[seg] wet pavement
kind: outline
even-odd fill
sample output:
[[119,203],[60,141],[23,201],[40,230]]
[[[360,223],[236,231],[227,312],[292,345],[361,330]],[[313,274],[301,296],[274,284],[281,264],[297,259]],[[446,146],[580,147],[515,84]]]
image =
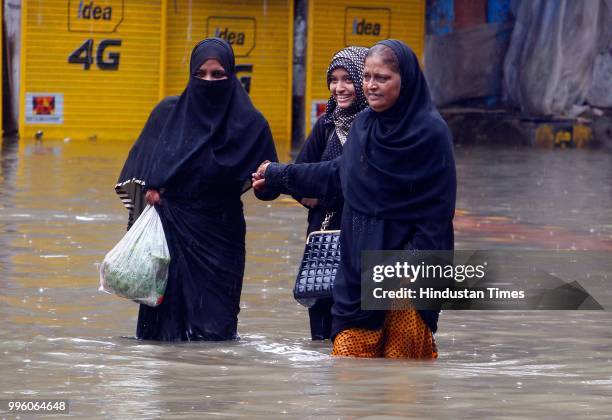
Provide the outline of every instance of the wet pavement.
[[[228,343],[152,343],[133,340],[138,305],[97,291],[97,264],[124,233],[126,214],[112,188],[129,146],[122,143],[63,142],[21,143],[4,142],[0,158],[0,345],[0,398],[69,398],[71,416],[93,418],[300,417],[353,418],[365,416],[431,418],[548,418],[557,417],[608,418],[612,393],[612,318],[607,311],[539,311],[521,312],[447,311],[442,314],[437,337],[441,358],[432,362],[411,361],[332,359],[329,342],[310,342],[306,310],[291,299],[291,288],[304,241],[305,211],[288,198],[265,204],[245,193],[247,224],[247,264],[239,326],[240,341]],[[459,182],[456,227],[457,249],[545,249],[612,250],[612,153],[586,150],[549,150],[465,147],[456,149]]]

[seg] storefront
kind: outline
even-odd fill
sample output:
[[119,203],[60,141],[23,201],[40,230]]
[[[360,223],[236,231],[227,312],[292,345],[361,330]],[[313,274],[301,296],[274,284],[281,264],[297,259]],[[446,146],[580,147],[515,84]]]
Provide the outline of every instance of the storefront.
[[307,131],[312,127],[320,115],[325,112],[325,107],[329,94],[326,83],[326,70],[334,53],[347,46],[355,45],[368,47],[383,39],[392,38],[399,39],[405,42],[422,58],[425,33],[425,0],[394,0],[383,2],[377,2],[354,0],[329,1],[325,0],[310,0],[308,15],[308,44],[306,94],[306,123]]

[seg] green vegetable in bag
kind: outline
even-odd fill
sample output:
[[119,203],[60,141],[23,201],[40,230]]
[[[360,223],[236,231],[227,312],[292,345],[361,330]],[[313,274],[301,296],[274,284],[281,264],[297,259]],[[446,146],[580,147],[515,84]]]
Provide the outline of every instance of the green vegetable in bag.
[[167,283],[170,256],[162,224],[156,209],[148,205],[132,227],[113,249],[106,255],[100,269],[100,290],[108,292],[150,306],[157,306],[161,304]]

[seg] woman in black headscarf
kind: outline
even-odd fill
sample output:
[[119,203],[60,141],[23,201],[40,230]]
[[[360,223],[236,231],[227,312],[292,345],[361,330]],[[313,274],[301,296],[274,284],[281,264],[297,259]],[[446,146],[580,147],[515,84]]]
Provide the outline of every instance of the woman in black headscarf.
[[[130,212],[129,225],[136,219],[146,202],[155,205],[162,221],[171,256],[168,283],[163,302],[157,307],[140,306],[136,338],[165,341],[182,340],[228,340],[237,338],[237,319],[245,262],[245,223],[240,195],[250,187],[250,175],[262,159],[277,160],[274,144],[267,121],[254,107],[235,74],[234,54],[230,45],[220,38],[208,38],[196,45],[191,54],[189,83],[180,97],[169,97],[160,102],[152,112],[139,138],[130,152],[115,189]],[[261,199],[273,199],[274,195],[257,194]]]
[[[342,154],[343,147],[346,142],[350,126],[357,115],[368,106],[362,89],[363,69],[367,48],[351,46],[336,53],[333,57],[327,71],[327,85],[331,94],[327,103],[326,112],[316,123],[296,159],[294,163],[310,163],[333,160]],[[293,197],[309,209],[307,235],[322,228],[325,220],[327,229],[340,229],[343,201],[342,194],[333,197],[309,198],[295,196]],[[330,298],[322,298],[317,300],[308,308],[312,340],[330,339],[332,321],[331,308],[334,301]]]
[[432,103],[427,85],[414,52],[401,41],[385,40],[371,48],[366,59],[363,86],[370,108],[358,115],[350,129],[343,155],[333,161],[314,164],[289,165],[271,164],[262,165],[254,177],[256,189],[309,196],[332,196],[342,191],[345,200],[341,230],[342,262],[333,287],[334,296],[332,335],[335,355],[372,357],[436,358],[437,351],[433,335],[437,329],[438,312],[409,310],[371,311],[361,309],[361,250],[452,250],[454,245],[453,229],[456,189],[455,167],[450,131]]

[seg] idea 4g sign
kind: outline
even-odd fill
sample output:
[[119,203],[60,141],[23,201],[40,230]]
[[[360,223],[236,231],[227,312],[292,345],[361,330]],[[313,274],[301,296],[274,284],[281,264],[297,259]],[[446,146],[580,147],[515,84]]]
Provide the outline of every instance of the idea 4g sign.
[[307,110],[307,126],[312,127],[320,115],[326,111],[323,105],[329,96],[326,81],[326,70],[334,53],[347,46],[351,45],[368,47],[383,39],[396,38],[405,41],[421,58],[424,45],[425,25],[425,0],[391,0],[383,1],[345,0],[332,1],[326,0],[309,0],[307,76],[306,89]]
[[[123,20],[124,6],[123,0],[98,2],[79,0],[69,0],[68,30],[74,32],[97,33],[111,33],[116,31]],[[122,39],[102,39],[98,45],[94,56],[94,39],[89,38],[68,56],[68,62],[74,64],[82,64],[84,70],[89,70],[93,62],[97,63],[98,68],[102,70],[119,70],[120,53],[116,51],[108,53],[108,59],[105,59],[105,53],[108,47],[121,47]]]
[[236,56],[236,73],[257,107],[269,121],[281,158],[288,158],[291,116],[291,84],[293,1],[243,0],[236,2],[168,0],[22,0],[22,54],[21,113],[20,132],[29,139],[39,130],[44,131],[44,137],[84,139],[90,138],[135,140],[152,108],[163,96],[180,94],[186,85],[190,53],[196,43],[207,36],[217,36],[225,39],[233,46]]
[[22,67],[24,71],[21,87],[22,108],[20,131],[27,138],[42,129],[45,138],[102,139],[121,139],[132,140],[137,137],[151,109],[159,99],[159,89],[161,69],[162,25],[162,7],[166,1],[130,0],[48,0],[43,1],[23,0],[22,5]]

